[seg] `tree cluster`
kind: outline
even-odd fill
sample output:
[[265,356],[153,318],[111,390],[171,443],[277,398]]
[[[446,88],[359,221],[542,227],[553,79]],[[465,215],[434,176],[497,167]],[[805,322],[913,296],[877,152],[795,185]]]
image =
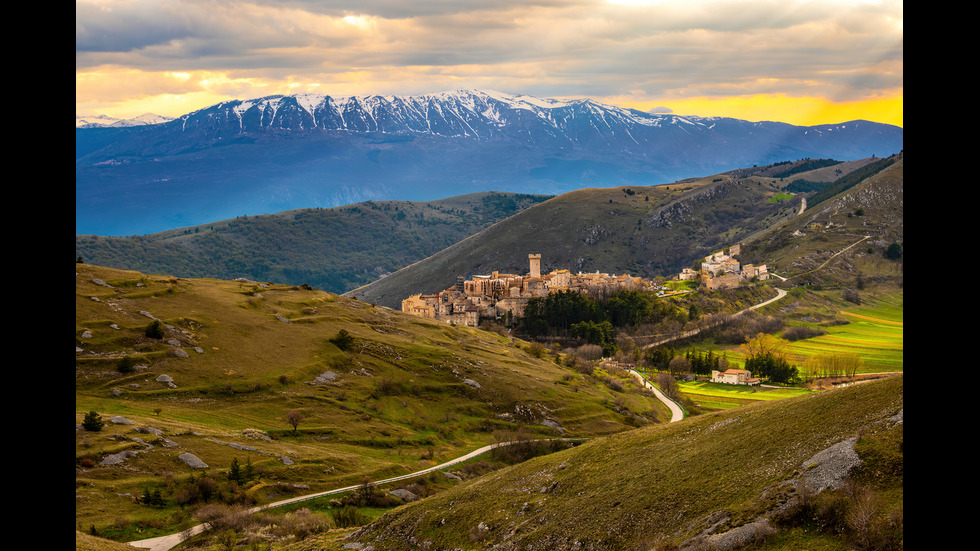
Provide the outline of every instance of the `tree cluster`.
[[724,371],[728,364],[726,354],[717,355],[713,350],[700,351],[690,348],[684,352],[669,346],[660,346],[646,350],[644,360],[649,367],[660,371],[683,372],[689,372],[698,375],[709,375],[712,370]]
[[545,336],[577,338],[601,347],[606,357],[617,351],[616,336],[618,331],[648,323],[656,323],[667,318],[680,315],[686,319],[687,311],[678,311],[673,304],[659,300],[650,293],[634,290],[624,290],[618,291],[601,300],[593,299],[585,294],[572,290],[549,293],[546,297],[530,298],[518,328],[532,339]]
[[788,383],[797,378],[798,372],[797,368],[789,363],[785,358],[772,352],[765,352],[748,357],[745,362],[745,369],[752,372],[753,376],[767,379],[771,382],[780,383]]

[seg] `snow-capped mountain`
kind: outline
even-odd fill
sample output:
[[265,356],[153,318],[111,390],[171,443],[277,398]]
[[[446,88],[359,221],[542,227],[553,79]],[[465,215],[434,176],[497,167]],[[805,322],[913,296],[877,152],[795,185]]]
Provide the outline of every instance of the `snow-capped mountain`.
[[76,114],[76,128],[125,127],[158,124],[171,121],[173,117],[166,117],[149,113],[147,113],[136,117],[128,119],[121,119],[103,115],[81,116]]
[[668,121],[687,121],[683,118],[650,114],[596,103],[591,100],[565,100],[547,99],[489,91],[461,91],[415,96],[351,96],[335,97],[311,94],[288,96],[273,96],[252,100],[226,102],[182,117],[183,129],[220,121],[245,132],[271,128],[302,130],[344,130],[353,132],[424,133],[447,137],[489,139],[513,131],[535,126],[563,133],[573,130],[577,122],[587,126],[597,124],[595,132],[600,133],[615,127],[656,126]]
[[[902,128],[862,121],[807,127],[778,123],[654,114],[597,103],[591,99],[561,100],[482,90],[463,90],[414,96],[338,96],[303,94],[223,102],[161,124],[76,130],[76,233],[129,234],[150,232],[248,214],[385,199],[423,200],[488,190],[554,194],[578,188],[624,185],[653,185],[754,165],[809,157],[845,160],[889,155],[902,149]],[[119,211],[117,216],[106,211],[108,204]],[[159,197],[172,197],[172,203],[161,203]]]

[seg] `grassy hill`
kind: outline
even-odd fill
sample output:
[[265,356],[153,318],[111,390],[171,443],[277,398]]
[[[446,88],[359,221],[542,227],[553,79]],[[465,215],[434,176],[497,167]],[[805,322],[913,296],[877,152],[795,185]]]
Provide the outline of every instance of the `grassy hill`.
[[646,277],[673,276],[711,252],[729,246],[794,214],[799,205],[789,198],[782,199],[777,179],[749,175],[738,178],[728,174],[688,180],[670,185],[647,187],[590,188],[566,193],[527,209],[423,260],[349,293],[369,302],[398,307],[402,299],[414,294],[440,291],[454,284],[456,277],[499,271],[503,273],[527,273],[529,253],[541,253],[541,270],[567,269],[577,272],[627,273]]
[[[754,549],[900,548],[902,507],[903,378],[896,377],[805,397],[752,405],[725,412],[703,415],[673,424],[639,429],[532,460],[491,474],[428,499],[396,509],[349,538],[380,551],[390,549],[633,549],[640,550],[724,548],[733,541],[756,542]],[[855,452],[863,463],[850,472],[840,460]],[[817,454],[843,442],[848,443],[823,456]]]
[[324,209],[303,209],[259,216],[248,216],[144,236],[114,237],[76,235],[76,256],[96,265],[154,273],[172,273],[184,277],[239,278],[309,285],[338,294],[372,281],[415,261],[424,258],[529,206],[547,200],[549,196],[508,193],[485,192],[426,202],[377,201]]
[[[424,320],[329,293],[294,286],[207,279],[188,279],[76,264],[76,424],[93,410],[107,423],[101,431],[76,430],[76,529],[124,541],[175,532],[194,522],[188,509],[206,500],[235,503],[262,503],[272,495],[297,495],[413,472],[511,435],[585,437],[609,434],[670,418],[665,407],[624,373],[590,377],[559,364],[549,353],[499,334]],[[226,474],[235,460],[252,465],[260,475],[248,484],[229,486]],[[195,470],[179,457],[190,452],[209,467]],[[163,503],[149,506],[139,498],[161,492]],[[162,335],[146,330],[158,320],[165,326]],[[290,412],[300,413],[298,425],[290,424]],[[344,329],[351,339],[337,339]]]
[[904,153],[872,163],[836,181],[829,187],[808,198],[807,208],[802,214],[785,220],[767,232],[754,236],[743,250],[744,261],[769,264],[776,267],[780,274],[791,279],[789,284],[816,287],[861,290],[878,282],[890,281],[901,284],[903,270],[902,247],[904,240]]

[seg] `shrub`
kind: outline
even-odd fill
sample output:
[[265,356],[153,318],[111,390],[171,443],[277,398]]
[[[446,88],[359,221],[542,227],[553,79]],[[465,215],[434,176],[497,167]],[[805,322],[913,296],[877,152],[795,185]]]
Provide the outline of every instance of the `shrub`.
[[117,372],[125,374],[132,373],[135,371],[135,367],[136,361],[130,356],[123,356],[117,364]]
[[354,338],[346,329],[342,329],[329,341],[342,350],[348,350],[354,345]]
[[165,328],[163,324],[158,320],[153,320],[145,329],[145,336],[148,338],[156,339],[158,340],[164,338],[165,334]]
[[808,326],[794,326],[784,330],[783,338],[790,341],[794,341],[806,339],[827,334],[827,331],[819,328]]
[[252,522],[252,515],[248,511],[241,507],[218,504],[204,504],[195,511],[193,516],[202,523],[206,524],[208,529],[217,532],[229,530],[241,531]]
[[298,540],[302,540],[309,536],[328,531],[334,524],[331,520],[330,516],[321,514],[312,513],[309,508],[304,508],[293,513],[289,513],[278,519],[274,526],[274,530],[277,535],[284,536],[290,535]]
[[345,528],[363,525],[369,523],[369,518],[364,515],[354,506],[344,506],[343,508],[331,513],[334,522],[338,528]]

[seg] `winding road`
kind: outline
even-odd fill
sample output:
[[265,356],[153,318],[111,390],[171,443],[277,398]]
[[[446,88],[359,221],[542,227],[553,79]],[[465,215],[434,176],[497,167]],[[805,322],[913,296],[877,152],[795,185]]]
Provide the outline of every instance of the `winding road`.
[[[699,328],[694,329],[652,342],[641,347],[643,349],[651,348],[676,340],[694,336],[703,330],[712,328],[725,322],[719,322],[714,324]],[[787,291],[779,288],[773,288],[777,291],[777,296],[773,298],[749,307],[735,313],[731,316],[738,316],[747,312],[764,306],[779,300],[786,296]]]
[[[168,551],[186,539],[201,533],[207,528],[207,524],[200,524],[178,533],[135,541],[128,542],[129,546],[154,551]],[[495,448],[520,443],[515,441],[491,444],[477,449],[467,454],[438,465],[415,472],[375,482],[375,484],[384,484],[412,478],[434,472],[471,459],[488,452]],[[267,509],[291,504],[325,496],[351,491],[359,488],[361,484],[350,486],[292,498],[252,508],[246,511],[251,514]],[[576,439],[556,439],[560,440],[578,440]]]
[[670,409],[671,413],[670,423],[681,421],[684,417],[684,411],[678,404],[669,398],[657,387],[648,381],[640,372],[631,369],[627,371],[635,378],[639,380],[644,387],[651,390],[655,395],[659,399]]

